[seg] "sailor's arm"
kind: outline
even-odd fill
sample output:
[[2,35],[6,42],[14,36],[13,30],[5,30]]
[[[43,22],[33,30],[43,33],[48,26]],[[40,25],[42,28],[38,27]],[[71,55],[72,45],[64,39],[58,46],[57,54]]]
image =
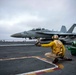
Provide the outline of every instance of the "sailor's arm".
[[53,46],[54,42],[51,42],[47,44],[40,44],[40,43],[36,46],[48,47],[49,47]]

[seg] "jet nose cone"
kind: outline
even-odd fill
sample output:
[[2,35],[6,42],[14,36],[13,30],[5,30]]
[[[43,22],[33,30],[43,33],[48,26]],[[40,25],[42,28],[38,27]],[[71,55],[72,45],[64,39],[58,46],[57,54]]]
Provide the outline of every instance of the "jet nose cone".
[[21,33],[17,33],[10,36],[13,37],[17,37],[17,38],[22,36]]

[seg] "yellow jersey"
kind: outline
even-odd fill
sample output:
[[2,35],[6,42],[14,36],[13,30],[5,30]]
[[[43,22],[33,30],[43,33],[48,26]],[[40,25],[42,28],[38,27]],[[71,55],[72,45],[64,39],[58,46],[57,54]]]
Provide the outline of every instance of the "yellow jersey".
[[42,47],[51,47],[52,49],[52,53],[56,54],[56,55],[60,53],[61,53],[61,56],[64,56],[65,52],[65,48],[63,44],[60,40],[55,40],[47,44],[41,44]]

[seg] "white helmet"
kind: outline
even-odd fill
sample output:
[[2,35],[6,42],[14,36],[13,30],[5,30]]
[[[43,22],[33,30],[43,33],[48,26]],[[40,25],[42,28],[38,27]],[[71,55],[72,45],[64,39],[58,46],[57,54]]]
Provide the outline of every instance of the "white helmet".
[[53,34],[52,39],[58,39],[59,38],[58,35],[54,35]]

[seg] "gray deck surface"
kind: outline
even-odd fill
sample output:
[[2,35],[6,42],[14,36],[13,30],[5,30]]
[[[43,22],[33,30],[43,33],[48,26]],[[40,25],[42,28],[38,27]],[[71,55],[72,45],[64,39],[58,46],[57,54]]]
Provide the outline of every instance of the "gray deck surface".
[[34,71],[46,69],[55,67],[55,65],[47,63],[36,58],[26,58],[24,59],[11,60],[7,61],[0,61],[0,75],[5,75],[18,74],[30,72],[33,72]]
[[[51,51],[50,48],[37,47],[37,46],[32,45],[30,46],[3,46],[5,47],[1,46],[0,47],[0,59],[1,59],[16,58],[30,56],[39,56],[45,58],[44,54],[47,52],[50,52]],[[21,73],[25,71],[25,72],[30,71],[30,70],[31,69],[36,69],[36,66],[38,66],[37,70],[38,69],[43,65],[44,65],[45,68],[45,65],[44,64],[46,63],[42,64],[41,65],[42,62],[37,60],[36,62],[36,59],[29,59],[31,60],[23,59],[18,59],[20,60],[16,59],[18,60],[13,60],[5,61],[7,60],[3,61],[0,61],[0,75],[12,75]],[[59,64],[61,64],[65,67],[64,68],[60,70],[55,70],[57,71],[41,74],[42,75],[76,75],[76,56],[72,56],[70,52],[70,51],[67,50],[67,47],[66,50],[66,56],[73,59],[73,61],[60,61]],[[30,64],[29,67],[30,67],[31,64],[31,68],[30,69],[29,68],[26,69],[25,70],[25,66],[28,67],[28,64],[27,66],[25,65],[29,63]],[[8,44],[7,42],[6,45]],[[48,66],[49,68],[49,63]],[[33,68],[32,66],[33,64]],[[3,42],[2,44],[3,45]],[[0,44],[1,45],[1,43]]]

